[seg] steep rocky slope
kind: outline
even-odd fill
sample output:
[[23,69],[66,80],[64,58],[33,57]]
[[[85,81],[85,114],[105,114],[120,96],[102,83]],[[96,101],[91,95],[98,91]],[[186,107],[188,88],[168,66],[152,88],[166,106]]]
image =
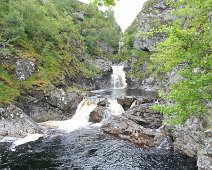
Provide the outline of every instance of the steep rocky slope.
[[[181,78],[176,74],[179,70],[183,69],[184,65],[182,64],[166,75],[167,76],[160,77],[160,75],[155,76],[154,72],[155,66],[150,59],[152,54],[156,51],[155,46],[160,42],[166,40],[166,35],[163,33],[152,33],[153,30],[160,28],[161,25],[166,24],[171,24],[176,18],[175,16],[171,16],[171,7],[166,4],[166,0],[161,0],[157,1],[153,0],[150,0],[145,3],[143,8],[131,26],[129,27],[124,36],[121,40],[121,47],[120,56],[117,56],[118,60],[127,60],[128,70],[128,78],[134,82],[129,86],[139,88],[144,86],[150,88],[164,88],[166,91],[169,90],[169,86],[170,82],[178,82]],[[167,128],[171,130],[174,141],[173,143],[174,149],[181,152],[186,154],[191,157],[197,157],[199,169],[206,169],[208,170],[212,168],[212,159],[209,148],[211,144],[210,138],[211,120],[211,102],[209,101],[207,108],[208,108],[208,112],[205,117],[192,117],[183,124],[176,126],[167,126]]]
[[[36,127],[34,127],[34,121],[39,122],[50,120],[64,120],[72,117],[79,103],[87,93],[85,91],[93,89],[108,88],[109,84],[112,64],[111,59],[112,55],[118,51],[118,43],[121,33],[120,29],[116,22],[112,11],[103,12],[98,10],[94,4],[87,5],[76,0],[65,0],[61,1],[53,0],[45,1],[33,0],[9,1],[3,0],[0,5],[0,104],[1,112],[0,114],[2,123],[0,136],[8,135],[13,136],[25,136],[27,131],[32,132],[36,132]],[[4,123],[7,119],[12,122],[11,126]],[[14,122],[18,128],[16,129],[11,127]],[[20,121],[20,115],[27,120]],[[35,120],[32,122],[29,116]],[[30,123],[26,125],[28,118]],[[19,131],[24,131],[20,135]],[[7,128],[3,129],[6,124]],[[11,128],[11,132],[7,131]]]

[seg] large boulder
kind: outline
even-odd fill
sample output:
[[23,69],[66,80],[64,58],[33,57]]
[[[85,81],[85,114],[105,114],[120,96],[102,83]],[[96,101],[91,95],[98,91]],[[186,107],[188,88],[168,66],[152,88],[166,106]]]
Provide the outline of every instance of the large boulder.
[[161,125],[162,127],[163,115],[154,111],[150,108],[153,105],[151,104],[147,104],[147,103],[145,104],[137,105],[133,107],[124,113],[123,115],[129,119],[142,126],[145,128],[158,129]]
[[102,125],[102,130],[107,133],[117,136],[123,139],[128,140],[132,142],[141,146],[156,147],[162,145],[160,144],[165,142],[161,139],[166,139],[167,135],[161,131],[155,129],[145,128],[141,126],[133,121],[121,115],[119,116],[110,116],[110,120],[109,118],[108,121],[104,122],[103,127]]
[[118,98],[117,101],[123,108],[125,111],[128,110],[136,99],[133,97],[126,97],[126,96],[122,98]]
[[89,118],[89,122],[96,123],[101,122],[104,116],[105,107],[99,106],[97,107],[90,113]]
[[19,108],[17,106],[10,104],[10,105],[4,108],[0,108],[0,137],[5,136],[19,137],[23,137],[27,136],[28,133],[41,133],[41,130],[37,124]]
[[57,107],[61,110],[70,115],[73,115],[75,112],[79,103],[80,103],[83,98],[83,97],[80,93],[76,93],[65,91],[62,89],[55,88],[55,90],[51,91],[50,96],[47,98],[47,102],[51,105]]
[[23,96],[20,97],[17,103],[19,107],[23,109],[25,113],[26,113],[37,122],[41,122],[51,120],[63,120],[71,118],[74,115],[78,105],[84,97],[79,93],[75,93],[66,91],[59,89],[53,86],[49,86],[41,91],[34,93],[27,94]]

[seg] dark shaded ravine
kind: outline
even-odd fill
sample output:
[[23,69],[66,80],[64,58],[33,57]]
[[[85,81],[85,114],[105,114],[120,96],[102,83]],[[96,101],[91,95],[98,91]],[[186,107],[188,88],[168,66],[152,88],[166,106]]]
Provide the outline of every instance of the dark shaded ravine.
[[91,127],[77,130],[68,134],[65,134],[54,132],[50,135],[33,142],[18,146],[14,152],[10,151],[8,147],[3,144],[0,145],[0,169],[20,170],[33,169],[66,169],[81,170],[79,169],[88,170],[153,170],[193,170],[197,169],[195,160],[170,151],[142,148],[136,146],[130,142],[121,140],[103,133],[98,127]]

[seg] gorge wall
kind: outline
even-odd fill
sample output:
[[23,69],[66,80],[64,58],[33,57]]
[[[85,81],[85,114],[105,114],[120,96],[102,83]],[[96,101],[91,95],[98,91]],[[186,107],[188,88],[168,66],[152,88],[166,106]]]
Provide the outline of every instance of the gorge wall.
[[[40,130],[34,121],[39,122],[50,120],[64,120],[72,117],[75,112],[78,105],[84,96],[89,96],[88,90],[95,89],[106,88],[110,87],[110,76],[112,72],[111,66],[113,54],[117,53],[121,31],[114,18],[113,11],[109,10],[104,12],[98,10],[94,4],[87,5],[76,0],[58,2],[54,0],[48,1],[42,1],[34,0],[26,1],[24,0],[11,2],[3,0],[0,6],[0,109],[0,138],[7,136],[13,136],[22,137],[26,136],[27,132],[39,132]],[[16,124],[17,128],[12,128],[12,124]],[[7,123],[11,121],[11,126]],[[21,121],[22,117],[26,120]]]
[[[133,87],[142,88],[146,87],[151,88],[158,89],[162,88],[168,90],[170,82],[175,82],[181,79],[176,73],[181,69],[183,69],[183,65],[180,65],[171,72],[162,77],[154,75],[154,71],[155,67],[152,63],[150,59],[152,54],[154,54],[157,43],[164,41],[166,39],[166,35],[163,33],[151,33],[154,29],[158,29],[161,25],[165,24],[170,25],[174,20],[175,22],[176,17],[171,15],[172,8],[166,4],[166,0],[148,0],[144,5],[142,11],[138,15],[135,20],[125,33],[123,38],[121,40],[121,48],[120,53],[119,60],[127,60],[128,74],[128,79],[132,82],[129,86]],[[211,133],[211,111],[210,113],[211,105],[209,101],[208,108],[208,112],[205,117],[192,117],[183,124],[176,126],[168,126],[166,127],[172,131],[174,150],[182,152],[191,157],[197,157],[199,169],[206,169],[208,170],[212,168],[212,159],[209,147],[210,147],[211,143],[211,138],[209,137]]]

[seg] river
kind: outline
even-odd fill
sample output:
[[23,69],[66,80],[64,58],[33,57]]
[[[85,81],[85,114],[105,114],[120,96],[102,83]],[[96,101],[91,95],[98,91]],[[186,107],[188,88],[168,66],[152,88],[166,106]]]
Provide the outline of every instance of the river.
[[[193,170],[197,169],[196,164],[196,160],[185,156],[175,152],[171,149],[147,148],[146,147],[142,148],[128,141],[122,140],[114,136],[103,133],[100,127],[100,124],[93,124],[88,122],[88,116],[87,112],[95,108],[96,104],[95,98],[84,99],[79,105],[75,115],[72,119],[66,121],[54,122],[58,127],[50,127],[42,137],[35,141],[33,141],[11,148],[11,143],[0,143],[0,169],[9,170],[37,170],[56,169],[63,170],[61,169],[74,170]],[[118,89],[114,90],[99,91],[102,94],[112,96],[113,99],[117,97],[128,95],[153,95],[153,92],[148,93],[144,91]],[[109,108],[113,110],[114,115],[120,114],[123,110],[120,111],[118,104],[119,103],[112,101]],[[114,86],[120,85],[125,87],[125,83],[117,83],[122,75],[120,76],[113,76]],[[98,96],[99,92],[95,90],[95,95]]]

